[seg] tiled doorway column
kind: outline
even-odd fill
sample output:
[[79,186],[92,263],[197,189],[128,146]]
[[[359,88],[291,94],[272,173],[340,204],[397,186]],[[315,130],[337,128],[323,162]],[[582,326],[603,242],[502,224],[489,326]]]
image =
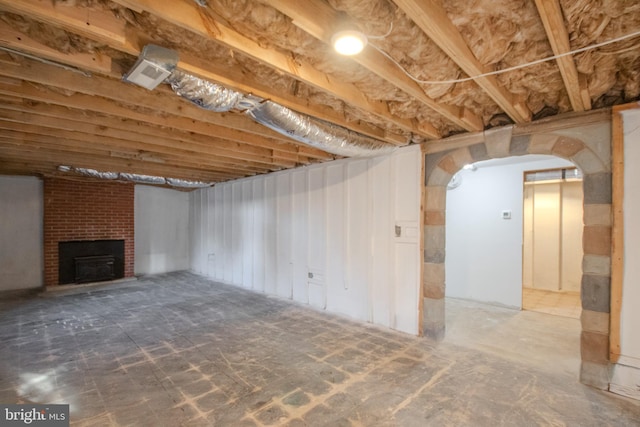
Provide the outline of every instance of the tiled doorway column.
[[423,322],[424,334],[435,339],[443,339],[445,332],[445,313],[444,306],[445,284],[445,255],[446,187],[453,175],[467,164],[490,159],[531,154],[541,154],[552,155],[570,160],[583,171],[584,210],[583,251],[581,290],[582,306],[581,356],[582,360],[580,378],[583,383],[604,389],[608,387],[611,240],[611,143],[609,124],[600,124],[565,130],[557,133],[513,136],[511,126],[485,132],[484,141],[466,147],[425,155],[426,184],[424,230]]

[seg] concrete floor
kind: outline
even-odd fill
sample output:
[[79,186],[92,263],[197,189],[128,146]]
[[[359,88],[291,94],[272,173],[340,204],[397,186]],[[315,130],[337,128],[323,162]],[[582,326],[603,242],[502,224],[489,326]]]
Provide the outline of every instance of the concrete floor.
[[324,426],[571,426],[640,425],[640,403],[583,386],[577,381],[579,321],[531,312],[521,312],[450,299],[447,308],[448,337],[442,344],[355,322],[292,303],[219,284],[185,272],[142,279],[138,282],[44,294],[38,297],[0,301],[0,403],[70,403],[72,425],[87,426],[251,426],[255,425]]

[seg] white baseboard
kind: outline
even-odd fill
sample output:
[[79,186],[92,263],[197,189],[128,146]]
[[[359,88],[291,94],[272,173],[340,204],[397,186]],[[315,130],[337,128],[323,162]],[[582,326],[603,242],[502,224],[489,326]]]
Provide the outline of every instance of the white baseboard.
[[623,364],[619,362],[625,362],[621,359],[617,363],[612,365],[611,378],[609,388],[611,392],[635,399],[640,401],[640,367]]

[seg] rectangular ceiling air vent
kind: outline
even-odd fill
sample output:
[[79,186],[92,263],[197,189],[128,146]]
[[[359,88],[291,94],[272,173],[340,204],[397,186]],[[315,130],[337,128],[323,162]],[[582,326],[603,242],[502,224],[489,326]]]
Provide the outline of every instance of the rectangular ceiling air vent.
[[152,90],[166,79],[175,68],[179,60],[177,52],[154,45],[146,45],[131,70],[123,76],[123,80],[129,82],[136,84],[150,90]]

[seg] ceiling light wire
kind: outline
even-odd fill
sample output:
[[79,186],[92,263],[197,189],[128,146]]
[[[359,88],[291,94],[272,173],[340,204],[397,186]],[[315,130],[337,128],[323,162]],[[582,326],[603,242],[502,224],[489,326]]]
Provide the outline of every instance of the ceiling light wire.
[[632,33],[592,45],[561,54],[539,59],[531,62],[510,67],[481,74],[470,77],[448,80],[422,80],[417,78],[412,75],[397,61],[386,52],[370,42],[370,45],[390,60],[402,71],[410,78],[416,82],[422,84],[436,85],[441,84],[452,84],[472,81],[478,78],[496,75],[524,68],[553,60],[563,57],[572,55],[604,46],[634,37],[640,36],[640,30]]
[[393,21],[391,21],[390,24],[390,26],[388,30],[384,35],[380,36],[366,35],[368,39],[375,40],[380,40],[384,39],[390,35],[393,30],[394,26],[393,25]]

